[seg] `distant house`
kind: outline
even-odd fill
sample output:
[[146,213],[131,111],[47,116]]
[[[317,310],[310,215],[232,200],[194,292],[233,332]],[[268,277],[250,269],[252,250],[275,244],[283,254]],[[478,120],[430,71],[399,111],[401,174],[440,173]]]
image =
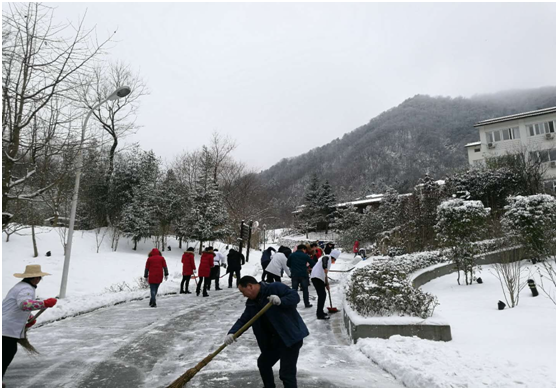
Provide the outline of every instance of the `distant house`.
[[527,153],[533,158],[537,158],[546,164],[545,183],[547,188],[552,189],[555,193],[556,187],[556,107],[542,109],[480,121],[473,126],[479,130],[480,141],[467,144],[468,161],[471,166],[484,165],[487,159],[507,155],[505,154]]

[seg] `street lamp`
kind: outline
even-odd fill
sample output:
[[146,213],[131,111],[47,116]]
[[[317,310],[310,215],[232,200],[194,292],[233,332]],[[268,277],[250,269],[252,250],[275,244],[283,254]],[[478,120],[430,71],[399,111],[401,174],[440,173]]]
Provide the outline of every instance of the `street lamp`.
[[89,110],[85,118],[82,128],[82,133],[76,163],[77,167],[76,172],[76,177],[71,208],[70,221],[67,241],[65,251],[65,255],[62,278],[59,299],[65,298],[66,294],[67,282],[72,245],[78,197],[83,160],[83,155],[82,151],[87,123],[91,115],[95,110],[108,101],[116,100],[130,94],[131,88],[127,86],[123,86],[118,88],[111,94]]

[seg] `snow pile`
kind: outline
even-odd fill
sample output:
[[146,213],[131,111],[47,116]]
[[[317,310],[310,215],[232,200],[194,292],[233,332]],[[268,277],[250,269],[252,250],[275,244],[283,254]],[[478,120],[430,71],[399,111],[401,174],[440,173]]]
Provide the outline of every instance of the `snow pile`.
[[[389,339],[362,339],[357,342],[356,347],[409,387],[556,387],[556,306],[542,294],[535,298],[527,288],[522,291],[519,307],[497,311],[497,301],[503,298],[499,281],[491,272],[491,265],[482,270],[483,284],[457,286],[454,273],[438,278],[422,286],[424,290],[437,296],[440,303],[436,315],[441,316],[451,325],[453,341],[447,342],[438,342],[409,337],[393,336]],[[524,276],[534,279],[540,287],[540,280],[534,265],[526,265]]]

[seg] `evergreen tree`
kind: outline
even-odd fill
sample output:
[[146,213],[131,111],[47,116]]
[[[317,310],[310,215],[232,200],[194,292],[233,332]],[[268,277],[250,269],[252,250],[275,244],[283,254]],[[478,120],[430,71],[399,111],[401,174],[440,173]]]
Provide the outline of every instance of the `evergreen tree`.
[[326,235],[328,231],[329,225],[333,220],[334,216],[336,199],[328,180],[327,179],[322,186],[319,192],[319,196],[317,202],[317,206],[319,209],[319,215],[320,219],[319,222],[324,222],[326,227]]
[[158,212],[157,203],[159,193],[157,190],[157,179],[159,171],[159,161],[152,151],[146,152],[140,151],[138,155],[134,155],[135,158],[127,165],[127,169],[121,172],[124,182],[117,183],[122,190],[121,194],[131,199],[123,206],[121,214],[120,221],[118,225],[126,237],[130,237],[134,242],[134,250],[137,250],[137,244],[141,239],[150,237],[156,232],[155,228],[159,224],[157,212]]
[[200,173],[196,183],[196,185],[191,197],[191,207],[187,223],[190,227],[191,237],[200,241],[200,252],[204,242],[211,241],[225,237],[229,233],[229,229],[227,225],[228,218],[228,214],[224,203],[222,194],[213,178],[213,160],[211,155],[204,145],[202,152]]

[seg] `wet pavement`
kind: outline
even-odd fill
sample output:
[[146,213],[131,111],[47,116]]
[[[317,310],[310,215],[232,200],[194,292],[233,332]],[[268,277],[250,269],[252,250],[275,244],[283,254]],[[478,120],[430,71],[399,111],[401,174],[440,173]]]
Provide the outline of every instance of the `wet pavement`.
[[[21,347],[3,379],[8,387],[165,387],[220,346],[227,332],[243,310],[246,301],[236,289],[225,289],[221,291],[211,291],[209,298],[197,297],[193,294],[158,297],[158,308],[148,308],[148,301],[138,301],[97,310],[90,313],[44,325],[29,331],[29,340],[42,353],[37,357],[29,356]],[[298,363],[298,387],[404,387],[401,383],[377,366],[351,345],[343,330],[341,312],[333,315],[330,321],[317,321],[314,308],[304,309],[299,303],[299,310],[311,333],[304,341]],[[226,348],[188,383],[186,387],[263,387],[256,363],[259,351],[253,332],[249,329],[236,343]],[[277,387],[283,387],[278,377],[279,363],[274,367]],[[334,286],[333,291],[334,300],[340,293]],[[311,294],[315,292],[311,286]]]

